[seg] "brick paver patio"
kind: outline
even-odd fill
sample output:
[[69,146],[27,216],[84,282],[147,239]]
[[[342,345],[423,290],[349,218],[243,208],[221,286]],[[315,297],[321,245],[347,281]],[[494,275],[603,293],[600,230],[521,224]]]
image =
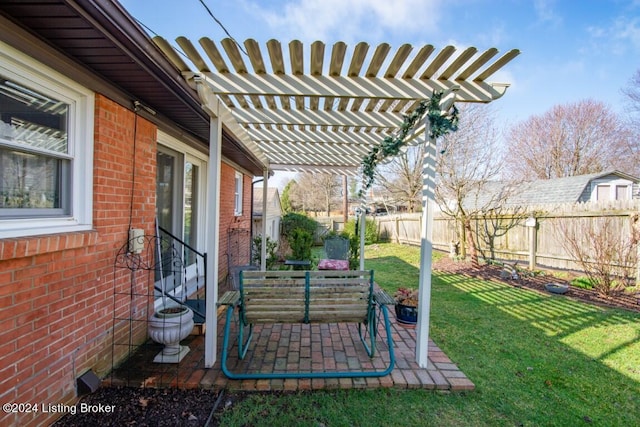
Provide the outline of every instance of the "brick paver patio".
[[[190,347],[192,351],[178,364],[156,364],[151,361],[161,347],[154,343],[145,344],[126,362],[111,374],[105,382],[117,385],[158,387],[205,388],[252,391],[303,390],[394,387],[399,388],[418,388],[457,391],[474,389],[474,385],[433,341],[429,340],[428,365],[426,369],[419,368],[415,360],[416,330],[406,328],[396,322],[394,316],[390,314],[396,361],[395,368],[389,376],[374,378],[281,379],[261,380],[230,380],[221,372],[219,359],[211,369],[204,368],[204,335],[191,335],[181,343]],[[303,324],[274,324],[270,325],[256,325],[252,343],[244,360],[238,360],[235,334],[233,335],[228,366],[232,372],[273,372],[282,371],[383,370],[389,358],[384,329],[377,340],[377,351],[373,360],[368,357],[359,338],[356,325],[340,324],[307,325]],[[218,352],[221,351],[224,316],[219,314]]]

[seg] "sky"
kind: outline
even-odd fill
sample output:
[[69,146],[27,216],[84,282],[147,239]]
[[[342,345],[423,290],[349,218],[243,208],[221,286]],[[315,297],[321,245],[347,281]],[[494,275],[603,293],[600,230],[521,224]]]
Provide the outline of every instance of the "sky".
[[176,46],[175,37],[185,36],[193,41],[206,36],[217,42],[228,36],[225,30],[240,43],[249,38],[255,39],[266,53],[266,42],[273,38],[280,40],[284,47],[291,40],[301,40],[306,47],[318,39],[326,43],[325,64],[329,62],[330,46],[339,41],[346,42],[349,54],[358,42],[364,41],[374,47],[383,42],[390,43],[393,53],[403,43],[414,45],[413,55],[425,44],[432,44],[438,51],[449,44],[461,49],[473,46],[482,52],[491,47],[497,48],[501,55],[514,48],[522,53],[488,80],[511,84],[504,97],[492,103],[496,113],[496,124],[504,129],[533,115],[541,115],[555,106],[591,99],[603,102],[617,113],[624,114],[625,98],[622,92],[640,66],[640,0],[309,0],[203,0],[222,26],[211,17],[199,0],[119,0],[127,11],[152,32],[163,37]]

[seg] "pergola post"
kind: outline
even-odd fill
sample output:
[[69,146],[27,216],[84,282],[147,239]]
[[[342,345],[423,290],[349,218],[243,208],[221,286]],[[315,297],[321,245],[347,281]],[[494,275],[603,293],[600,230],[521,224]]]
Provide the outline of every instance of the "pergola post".
[[[423,207],[421,229],[421,241],[418,315],[416,337],[416,361],[421,368],[427,368],[428,360],[428,349],[430,314],[431,292],[432,254],[433,214],[434,209],[435,169],[436,140],[427,135],[425,139],[425,151],[423,159]],[[425,132],[429,132],[428,124]]]
[[362,272],[365,267],[365,258],[364,254],[365,248],[365,242],[366,220],[366,208],[364,205],[360,213],[359,225],[360,229],[358,230],[360,239],[359,243],[360,247],[359,254],[360,262],[359,267]]
[[207,259],[207,264],[205,312],[205,333],[207,337],[205,341],[205,367],[209,368],[213,366],[216,360],[217,350],[217,314],[216,309],[218,293],[219,251],[220,217],[219,211],[220,201],[221,148],[222,144],[222,124],[216,111],[216,115],[212,114],[210,120],[210,150],[209,155],[207,197],[208,205],[207,210],[209,219],[207,223],[206,245],[208,254]]
[[268,169],[265,168],[263,174],[263,187],[262,210],[262,231],[261,248],[261,252],[260,265],[261,271],[266,271],[266,262],[267,232],[266,234],[267,226],[267,209],[268,203],[267,199],[268,191],[268,178],[269,176]]

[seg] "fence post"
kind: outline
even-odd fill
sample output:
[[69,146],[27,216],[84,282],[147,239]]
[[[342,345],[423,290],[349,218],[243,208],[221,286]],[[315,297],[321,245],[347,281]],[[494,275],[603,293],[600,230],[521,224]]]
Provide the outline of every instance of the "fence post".
[[637,248],[637,255],[636,260],[637,264],[636,283],[636,287],[640,287],[640,243]]
[[537,222],[535,217],[529,217],[525,223],[529,230],[529,269],[534,270],[536,266],[537,237]]
[[[636,287],[640,287],[640,213],[635,213],[630,216],[632,223],[632,241],[635,241],[637,245],[636,256],[636,262],[637,266],[636,275]],[[638,302],[640,303],[640,299]]]
[[395,218],[395,235],[396,243],[400,244],[399,229],[400,231],[399,225],[399,221],[400,219],[397,215]]

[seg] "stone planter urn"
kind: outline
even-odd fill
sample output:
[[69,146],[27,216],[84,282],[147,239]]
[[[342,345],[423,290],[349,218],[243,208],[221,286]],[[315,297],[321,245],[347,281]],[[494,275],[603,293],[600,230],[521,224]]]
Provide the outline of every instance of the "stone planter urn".
[[151,339],[155,342],[166,345],[162,351],[155,356],[154,363],[179,363],[190,350],[188,346],[181,346],[180,341],[186,338],[191,332],[194,326],[192,310],[185,306],[176,306],[174,307],[165,307],[160,309],[151,316],[148,323],[148,332]]

